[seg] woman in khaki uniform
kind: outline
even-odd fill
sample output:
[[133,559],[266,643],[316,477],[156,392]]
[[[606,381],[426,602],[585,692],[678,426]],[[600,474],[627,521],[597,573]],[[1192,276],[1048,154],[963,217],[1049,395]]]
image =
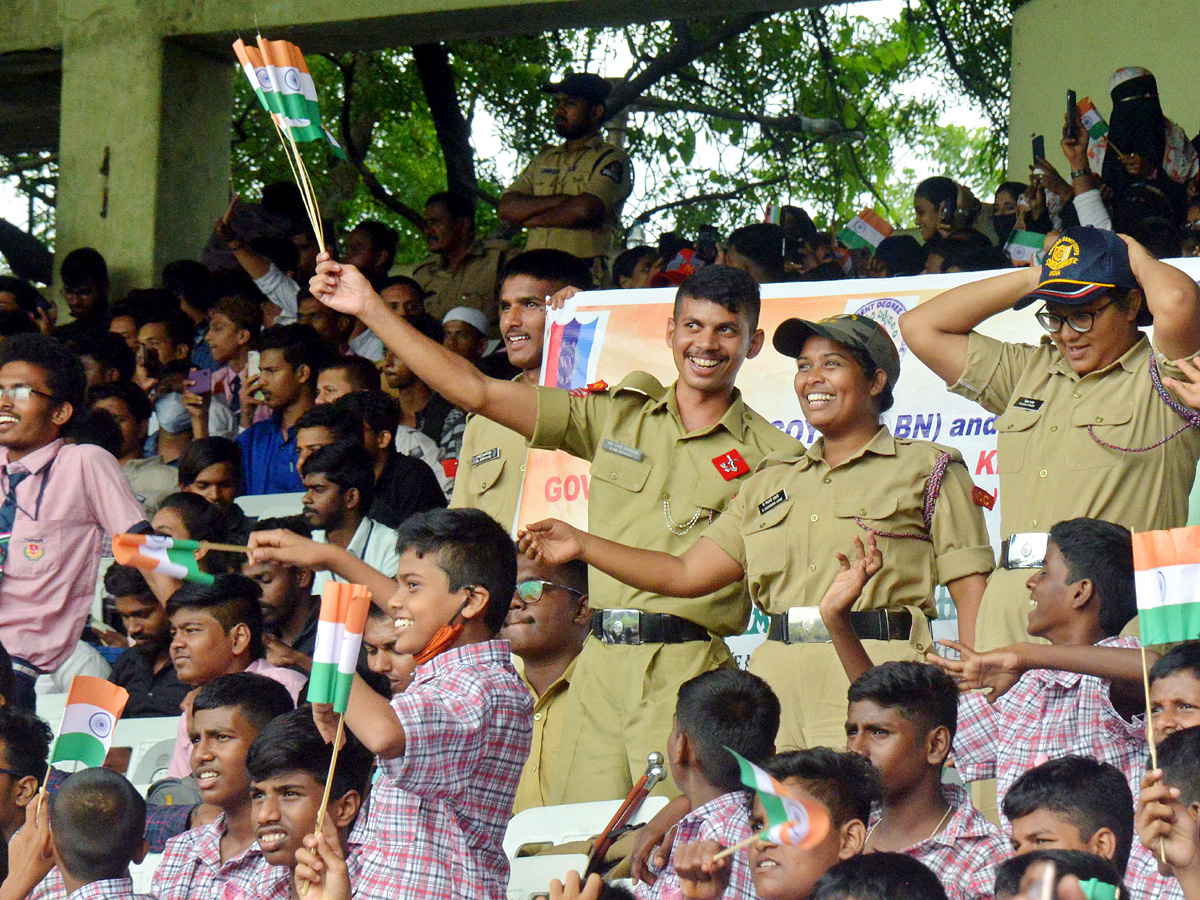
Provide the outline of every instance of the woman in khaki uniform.
[[927,618],[934,616],[933,593],[936,584],[946,584],[959,611],[960,637],[971,644],[976,611],[994,559],[970,477],[956,452],[929,442],[895,439],[878,418],[892,404],[892,389],[900,372],[896,347],[881,326],[862,316],[844,315],[812,323],[793,318],[783,323],[774,335],[776,350],[798,360],[795,387],[804,415],[823,436],[801,455],[768,456],[721,516],[692,548],[679,556],[628,547],[581,532],[555,519],[534,524],[521,534],[521,549],[540,560],[554,564],[576,557],[634,587],[680,597],[702,595],[746,577],[752,599],[772,617],[768,639],[751,657],[750,669],[772,684],[784,707],[778,747],[843,746],[847,680],[819,616],[818,603],[840,567],[835,553],[849,553],[855,536],[873,533],[884,556],[884,568],[869,582],[852,615],[853,626],[873,660],[921,659],[931,644]]

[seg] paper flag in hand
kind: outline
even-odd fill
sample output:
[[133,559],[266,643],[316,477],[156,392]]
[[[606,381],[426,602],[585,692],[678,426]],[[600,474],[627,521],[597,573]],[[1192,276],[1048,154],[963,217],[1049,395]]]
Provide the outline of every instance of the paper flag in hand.
[[1136,596],[1141,642],[1150,645],[1195,640],[1200,636],[1200,526],[1133,533],[1132,537]]
[[215,578],[199,569],[195,554],[200,548],[200,542],[173,538],[159,535],[139,534],[115,534],[112,539],[114,559],[120,564],[132,566],[147,571],[156,571],[173,578],[204,585],[213,585]]
[[766,771],[733,751],[729,750],[738,761],[743,784],[755,791],[767,814],[768,822],[762,833],[763,840],[810,850],[828,835],[830,824],[828,813],[822,805],[795,797]]
[[111,743],[116,724],[125,708],[129,695],[125,689],[102,678],[78,675],[72,679],[66,704],[50,762],[78,761],[89,767],[96,767],[103,764]]
[[371,598],[371,591],[363,585],[329,581],[323,587],[313,665],[306,699],[313,703],[332,704],[335,712],[344,713],[347,708]]

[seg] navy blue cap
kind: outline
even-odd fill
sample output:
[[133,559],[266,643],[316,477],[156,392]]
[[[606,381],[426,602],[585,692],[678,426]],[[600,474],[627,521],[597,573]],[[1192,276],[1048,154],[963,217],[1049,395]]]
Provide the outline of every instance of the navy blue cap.
[[547,84],[541,89],[546,93],[562,94],[572,97],[583,99],[596,105],[604,105],[611,94],[612,86],[606,79],[598,75],[590,73],[574,73],[566,76],[561,82]]
[[1130,265],[1127,245],[1114,232],[1089,226],[1078,226],[1065,229],[1048,253],[1037,288],[1014,304],[1014,309],[1021,309],[1037,301],[1050,302],[1070,306],[1084,306],[1098,295],[1114,289],[1126,290],[1139,287]]

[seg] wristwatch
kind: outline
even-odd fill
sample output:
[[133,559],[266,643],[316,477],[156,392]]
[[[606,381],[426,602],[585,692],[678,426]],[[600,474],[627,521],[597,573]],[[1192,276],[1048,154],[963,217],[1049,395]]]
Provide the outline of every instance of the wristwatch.
[[1071,175],[1072,180],[1079,178],[1084,177],[1091,174],[1090,168],[1085,168],[1078,170],[1072,170]]

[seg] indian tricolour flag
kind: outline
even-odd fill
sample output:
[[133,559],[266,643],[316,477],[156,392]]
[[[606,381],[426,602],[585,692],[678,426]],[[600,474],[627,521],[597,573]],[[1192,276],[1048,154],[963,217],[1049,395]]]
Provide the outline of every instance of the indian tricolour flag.
[[300,142],[324,139],[329,142],[336,154],[344,159],[345,153],[329,131],[322,126],[319,103],[315,85],[299,46],[287,41],[271,41],[258,36],[257,47],[248,47],[240,38],[232,45],[245,74],[264,108],[274,116],[282,129],[290,132],[295,141]]
[[866,249],[873,254],[878,245],[893,232],[893,227],[869,208],[864,208],[861,212],[851,219],[837,235],[838,240],[847,248]]
[[200,542],[148,534],[117,534],[112,536],[113,554],[116,563],[128,565],[147,571],[156,571],[173,578],[205,585],[213,585],[214,576],[199,569],[195,553],[202,548]]
[[68,761],[79,761],[86,767],[102,766],[112,740],[113,732],[129,698],[128,691],[102,678],[78,675],[72,679],[64,712],[49,763]]
[[336,713],[344,713],[347,708],[371,599],[371,591],[364,585],[329,581],[323,586],[314,656],[307,698],[312,703],[332,704]]
[[1020,266],[1028,265],[1032,262],[1040,265],[1044,259],[1044,250],[1045,234],[1020,230],[1014,230],[1005,245],[1005,250],[1014,264]]
[[1099,140],[1107,135],[1109,128],[1102,116],[1089,99],[1085,97],[1077,103],[1084,127],[1092,140]]
[[1200,639],[1200,526],[1181,528],[1133,533],[1132,537],[1134,561],[1136,597],[1141,640],[1144,646]]
[[755,791],[767,814],[768,824],[759,835],[764,839],[776,843],[810,849],[824,839],[830,827],[828,812],[822,805],[795,797],[766,771],[727,747],[740,766],[742,783]]

